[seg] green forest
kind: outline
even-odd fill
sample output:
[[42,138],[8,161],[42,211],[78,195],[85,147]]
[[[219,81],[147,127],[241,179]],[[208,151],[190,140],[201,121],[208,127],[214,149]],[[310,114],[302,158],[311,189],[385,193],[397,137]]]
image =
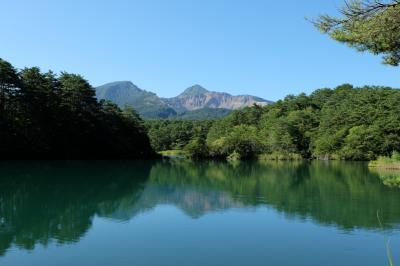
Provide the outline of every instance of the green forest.
[[2,158],[157,158],[156,151],[175,150],[184,150],[187,156],[193,159],[273,159],[373,160],[381,156],[390,156],[392,152],[400,150],[400,91],[394,88],[367,86],[358,88],[346,83],[333,89],[326,88],[317,90],[310,94],[290,95],[281,100],[263,107],[257,105],[234,111],[224,118],[217,120],[142,120],[132,107],[121,109],[114,104],[103,100],[97,101],[93,87],[81,76],[63,72],[59,75],[49,72],[43,73],[36,67],[17,70],[8,62],[0,60],[0,139],[0,149]]
[[176,150],[181,150],[185,148],[189,143],[191,141],[195,139],[205,139],[207,135],[209,130],[214,122],[210,120],[202,120],[204,121],[196,120],[146,120],[145,123],[151,143],[152,147],[157,151]]
[[6,61],[0,59],[0,156],[4,159],[67,159],[140,158],[153,158],[158,156],[151,147],[144,123],[132,108],[121,109],[111,102],[97,101],[93,87],[84,79],[78,75],[63,72],[58,76],[52,72],[42,73],[38,67],[26,68],[19,71]]
[[[369,86],[358,88],[345,84],[333,89],[321,89],[314,91],[311,95],[301,94],[297,96],[290,95],[275,103],[263,107],[255,106],[236,111],[223,119],[212,122],[207,133],[188,130],[184,125],[189,122],[174,122],[174,126],[167,127],[163,126],[164,121],[154,122],[150,130],[150,138],[154,148],[158,150],[180,147],[187,142],[184,148],[189,157],[196,159],[205,158],[232,159],[307,159],[372,160],[380,156],[390,156],[393,151],[400,150],[400,90],[384,87],[373,87]],[[178,142],[170,146],[171,141],[168,136],[180,136],[188,133]],[[159,136],[165,136],[165,143]],[[159,122],[159,127],[155,126]]]

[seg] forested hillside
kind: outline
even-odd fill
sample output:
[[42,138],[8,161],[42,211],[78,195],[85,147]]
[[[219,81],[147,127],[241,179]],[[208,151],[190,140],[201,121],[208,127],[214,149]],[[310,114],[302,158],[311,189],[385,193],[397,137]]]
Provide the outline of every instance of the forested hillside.
[[229,109],[217,108],[209,108],[205,107],[207,108],[202,108],[197,110],[189,111],[185,111],[176,115],[177,116],[171,116],[168,118],[175,120],[199,120],[197,121],[206,120],[213,120],[220,119],[224,117],[225,117],[233,111]]
[[97,101],[93,87],[84,79],[78,75],[63,72],[58,76],[51,72],[43,73],[36,67],[22,69],[18,71],[9,63],[0,58],[0,157],[8,159],[17,158],[37,159],[44,158],[56,159],[99,158],[144,158],[157,157],[152,149],[143,122],[133,109],[126,109],[122,110],[112,103],[104,101]]
[[139,88],[130,81],[121,81],[119,82],[114,82],[103,85],[95,88],[96,94],[97,99],[102,100],[108,100],[114,103],[121,108],[128,106],[135,109],[139,113],[141,117],[155,119],[162,119],[176,116],[177,112],[173,108],[169,107],[165,102],[154,93],[143,90]]
[[226,157],[235,152],[240,158],[249,158],[262,153],[274,156],[331,159],[369,160],[375,158],[379,155],[389,155],[394,150],[400,150],[400,91],[395,89],[378,87],[372,87],[354,88],[350,85],[342,85],[333,90],[325,89],[317,90],[309,96],[302,94],[295,96],[288,96],[283,100],[263,108],[255,107],[236,112],[227,118],[218,122],[211,128],[206,140],[211,156]]
[[396,89],[383,87],[369,87],[355,88],[350,85],[343,85],[333,89],[320,89],[309,95],[288,96],[284,99],[264,107],[256,106],[236,111],[227,117],[214,123],[205,138],[194,138],[185,148],[193,158],[219,158],[246,159],[258,157],[269,159],[293,159],[306,158],[329,159],[364,160],[374,159],[380,155],[389,155],[395,150],[400,150],[400,91]]

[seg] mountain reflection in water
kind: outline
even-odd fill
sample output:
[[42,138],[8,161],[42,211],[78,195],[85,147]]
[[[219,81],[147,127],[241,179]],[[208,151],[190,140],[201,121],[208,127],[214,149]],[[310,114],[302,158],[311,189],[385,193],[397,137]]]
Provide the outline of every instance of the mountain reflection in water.
[[45,246],[54,241],[61,244],[78,242],[92,226],[92,220],[96,216],[118,221],[127,221],[135,218],[137,214],[149,211],[160,205],[173,205],[180,209],[187,215],[195,219],[212,212],[223,212],[229,209],[240,209],[251,211],[261,207],[268,207],[283,214],[289,219],[310,219],[316,224],[335,227],[346,232],[356,229],[377,230],[381,229],[376,216],[378,210],[385,230],[397,230],[400,223],[400,190],[383,184],[376,173],[370,172],[364,163],[334,162],[244,162],[233,164],[222,162],[193,162],[182,160],[170,160],[168,161],[92,161],[50,162],[1,162],[0,167],[0,255],[4,255],[11,246],[32,250],[37,243]]

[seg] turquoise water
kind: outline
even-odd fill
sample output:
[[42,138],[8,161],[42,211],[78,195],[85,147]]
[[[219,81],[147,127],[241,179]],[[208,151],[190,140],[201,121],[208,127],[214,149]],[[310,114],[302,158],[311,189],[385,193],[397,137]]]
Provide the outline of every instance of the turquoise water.
[[364,163],[325,162],[277,163],[244,162],[240,163],[207,162],[194,163],[182,160],[148,162],[116,161],[84,162],[0,162],[0,265],[211,265],[388,265],[387,250],[391,251],[396,264],[400,266],[400,189],[384,185],[377,174],[369,171]]

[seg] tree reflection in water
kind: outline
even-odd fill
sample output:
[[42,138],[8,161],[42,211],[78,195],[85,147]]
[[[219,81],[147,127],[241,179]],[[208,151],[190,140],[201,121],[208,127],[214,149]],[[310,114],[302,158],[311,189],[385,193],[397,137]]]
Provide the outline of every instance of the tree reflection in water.
[[26,249],[33,249],[36,244],[48,245],[52,241],[62,244],[78,242],[92,226],[92,218],[96,216],[119,220],[133,219],[138,213],[150,210],[161,204],[171,204],[181,209],[192,218],[197,218],[209,212],[222,212],[230,208],[253,209],[263,206],[268,206],[292,219],[311,219],[318,224],[336,227],[347,231],[359,228],[371,230],[381,230],[376,214],[379,209],[383,230],[392,230],[400,225],[400,190],[383,185],[377,174],[369,171],[364,163],[322,162],[244,162],[233,164],[222,162],[193,162],[182,160],[135,162],[130,161],[112,162],[107,161],[99,162],[4,162],[0,164],[0,254],[4,254],[13,245]]

